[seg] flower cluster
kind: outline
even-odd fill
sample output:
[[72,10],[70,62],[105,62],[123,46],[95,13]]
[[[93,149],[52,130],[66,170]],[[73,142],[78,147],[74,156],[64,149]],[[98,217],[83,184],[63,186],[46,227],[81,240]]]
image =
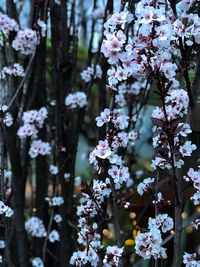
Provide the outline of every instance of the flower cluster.
[[186,267],[199,267],[200,265],[200,261],[197,261],[196,258],[196,253],[190,254],[185,252],[183,256],[183,263],[184,263]]
[[85,93],[83,92],[76,92],[74,93],[70,93],[70,94],[66,96],[65,100],[65,104],[67,108],[73,109],[78,108],[82,108],[86,106],[87,104],[87,97]]
[[49,203],[49,206],[59,206],[63,204],[64,203],[64,199],[62,197],[58,196],[57,197],[49,198],[48,197],[44,199]]
[[160,228],[163,233],[167,233],[165,232],[172,230],[174,225],[173,220],[173,219],[166,214],[160,214],[155,217],[157,218],[149,218],[148,227],[150,229],[156,228],[158,229]]
[[197,190],[193,195],[191,198],[192,202],[193,200],[194,205],[199,205],[200,203],[200,169],[197,171],[196,171],[192,168],[191,167],[187,173],[187,175],[182,178],[184,178],[186,182],[192,182],[192,184],[195,190]]
[[[137,78],[137,79],[142,76],[146,77],[146,73],[155,73],[158,71],[164,74],[166,78],[172,79],[174,77],[177,66],[169,61],[171,56],[167,51],[163,51],[161,56],[158,49],[161,43],[169,42],[171,34],[171,32],[164,33],[166,27],[158,26],[163,20],[163,15],[160,9],[156,10],[150,6],[146,6],[143,11],[143,17],[138,25],[139,29],[138,38],[128,39],[124,33],[123,30],[125,26],[125,22],[130,23],[133,19],[132,15],[127,12],[122,12],[116,15],[115,14],[109,19],[105,25],[106,30],[105,31],[106,39],[102,46],[102,51],[108,59],[108,61],[112,66],[108,71],[109,78],[108,79],[110,86],[116,87],[117,84],[132,77]],[[153,25],[155,22],[156,35],[152,34],[153,30]],[[152,40],[155,48],[152,51]],[[154,55],[148,51],[152,52],[157,51]],[[159,39],[161,35],[162,32],[162,40]]]
[[86,265],[88,263],[89,259],[90,256],[93,256],[92,252],[90,255],[90,252],[91,251],[86,251],[87,250],[83,251],[80,251],[74,252],[72,256],[71,255],[70,264],[80,267]]
[[29,150],[29,154],[31,158],[35,158],[39,155],[45,156],[46,155],[50,155],[51,151],[51,148],[48,142],[43,142],[40,140],[35,140],[31,142],[30,148]]
[[[23,139],[27,137],[31,137],[32,139],[36,139],[37,137],[38,132],[38,128],[42,128],[44,124],[44,122],[48,115],[47,108],[43,107],[38,110],[33,110],[27,111],[23,113],[22,120],[24,124],[18,129],[17,134],[20,138],[21,139]],[[49,143],[48,142],[44,142],[41,140],[33,140],[30,145],[29,154],[31,158],[35,158],[39,155],[44,155],[42,156],[49,155],[51,152],[51,148]]]
[[138,184],[137,189],[138,194],[141,196],[145,193],[144,192],[148,191],[150,188],[152,183],[154,183],[155,179],[153,178],[147,178],[143,180],[143,182]]
[[96,79],[97,78],[101,78],[102,76],[102,70],[100,66],[101,65],[96,65],[95,67],[92,63],[92,66],[87,68],[87,69],[81,72],[81,76],[82,80],[84,80],[85,82],[89,82],[93,79],[92,78]]
[[78,266],[82,266],[87,263],[90,263],[92,266],[97,267],[99,259],[98,252],[102,247],[101,239],[101,235],[96,231],[98,230],[97,225],[94,221],[95,217],[99,212],[103,212],[101,210],[101,206],[104,201],[104,199],[109,197],[111,190],[109,184],[99,181],[93,179],[93,187],[91,188],[86,185],[83,186],[82,190],[85,198],[83,203],[77,208],[77,215],[79,219],[78,222],[78,226],[80,230],[78,242],[84,246],[87,247],[87,251],[82,251],[74,252],[71,258],[70,263]]
[[18,63],[14,63],[12,66],[8,66],[4,67],[3,68],[0,73],[0,80],[5,79],[6,75],[10,75],[10,76],[12,75],[16,77],[23,77],[25,75],[23,67]]
[[35,216],[34,216],[30,218],[25,222],[25,228],[28,233],[32,236],[34,237],[38,237],[40,238],[45,237],[47,233],[46,234],[46,230],[42,220]]
[[198,44],[200,44],[200,19],[198,15],[196,14],[189,14],[189,15],[183,12],[182,14],[179,14],[178,18],[175,20],[174,25],[174,30],[177,36],[184,40],[187,45],[189,46],[193,45],[194,42]]
[[9,32],[14,31],[18,31],[19,29],[19,27],[16,21],[15,20],[10,18],[5,14],[0,13],[0,32],[4,32],[2,33],[7,34]]
[[[153,140],[153,144],[156,150],[156,156],[152,163],[153,169],[159,168],[164,169],[164,168],[171,169],[173,164],[176,168],[181,168],[184,163],[183,158],[186,156],[190,156],[192,152],[196,149],[196,145],[192,144],[191,141],[185,141],[185,137],[191,132],[190,126],[186,123],[184,123],[184,115],[186,115],[188,110],[189,100],[187,93],[182,89],[177,88],[172,85],[169,89],[165,98],[165,107],[157,108],[153,111],[152,118],[153,123],[157,126],[157,130],[155,132]],[[173,135],[173,144],[171,140],[172,138]],[[168,129],[172,130],[170,133]],[[173,155],[171,154],[173,150]]]
[[[121,108],[121,107],[125,107],[127,103],[126,100],[128,97],[132,99],[139,95],[146,90],[149,90],[150,88],[149,84],[144,80],[139,78],[137,81],[128,83],[123,83],[118,86],[118,90],[115,99],[116,104]],[[135,119],[133,118],[132,118],[133,120]]]
[[113,179],[115,185],[115,189],[120,189],[122,185],[124,182],[130,184],[128,183],[130,179],[130,174],[128,168],[129,167],[125,167],[121,165],[121,166],[112,165],[112,166],[108,171],[109,176]]
[[[136,253],[145,259],[150,259],[151,257],[155,259],[161,258],[165,258],[167,257],[166,253],[166,249],[162,247],[162,243],[161,230],[164,234],[165,233],[173,228],[173,219],[166,214],[158,214],[154,220],[154,218],[150,218],[148,224],[149,232],[137,234],[135,244]],[[161,231],[159,229],[160,227]]]
[[[90,163],[94,165],[100,174],[103,170],[103,169],[100,164],[101,159],[102,160],[108,160],[110,164],[112,164],[108,171],[108,175],[110,175],[114,182],[117,190],[118,189],[120,188],[123,182],[131,182],[130,175],[127,167],[123,166],[123,162],[121,157],[115,153],[114,148],[117,148],[121,146],[120,143],[115,146],[112,151],[107,140],[103,140],[105,141],[99,141],[99,143],[95,149],[90,153]],[[121,142],[120,138],[117,142]]]
[[[153,139],[153,144],[155,151],[155,156],[152,162],[152,169],[172,169],[181,168],[184,163],[184,157],[189,156],[197,147],[186,139],[191,132],[189,124],[185,123],[189,107],[189,99],[187,91],[181,88],[176,78],[182,70],[181,61],[180,44],[183,43],[186,49],[194,43],[199,43],[199,16],[192,14],[187,21],[185,12],[173,16],[173,11],[170,7],[166,10],[162,4],[144,0],[140,4],[141,11],[139,15],[134,16],[125,10],[121,12],[113,14],[104,25],[104,38],[101,50],[111,66],[108,71],[108,88],[112,91],[110,109],[105,108],[96,119],[96,127],[103,127],[106,131],[105,137],[101,139],[91,153],[89,159],[103,179],[104,186],[112,190],[107,196],[113,197],[117,205],[120,201],[113,196],[113,190],[118,197],[118,192],[124,185],[128,186],[133,183],[129,170],[125,165],[124,157],[124,151],[129,151],[130,145],[134,145],[139,134],[135,131],[139,112],[146,99],[150,88],[157,86],[157,93],[161,99],[162,106],[154,109],[152,116],[152,122],[156,126]],[[74,252],[70,262],[77,266],[84,266],[90,262],[91,266],[96,266],[98,261],[98,251],[102,246],[97,229],[96,216],[102,212],[101,208],[104,198],[99,202],[95,199],[94,188],[85,185],[82,191],[86,200],[78,208],[77,214],[80,231],[78,242],[85,247],[84,251]],[[164,213],[159,215],[156,210],[156,217],[148,220],[148,232],[137,234],[135,244],[136,254],[146,259],[152,259],[167,258],[166,250],[162,245],[162,235],[173,229],[174,225],[173,219]],[[108,247],[104,260],[105,265],[118,266],[124,249],[114,246]],[[156,182],[154,178],[148,178],[138,185],[137,190],[141,196]],[[81,74],[82,78],[87,82],[91,80],[94,73],[90,68]],[[164,198],[160,192],[156,192],[155,206],[164,202]],[[133,37],[128,36],[133,23],[137,35]],[[179,33],[182,28],[182,35]],[[190,35],[185,32],[189,31]]]
[[166,249],[162,247],[162,240],[160,231],[156,229],[152,229],[151,231],[144,233],[139,233],[136,238],[135,245],[135,249],[137,254],[145,259],[149,259],[152,257],[155,259],[161,258],[165,258],[167,257],[166,253]]
[[176,64],[171,62],[171,57],[170,46],[173,46],[175,52],[177,51],[176,44],[180,37],[188,45],[192,45],[194,41],[197,45],[199,43],[200,19],[196,14],[187,15],[184,11],[180,13],[175,21],[171,10],[168,11],[167,17],[164,9],[159,7],[159,4],[156,9],[151,2],[147,3],[142,1],[143,6],[141,12],[141,17],[134,21],[138,30],[137,37],[129,38],[128,39],[124,31],[126,23],[129,23],[133,21],[133,16],[129,13],[124,11],[119,13],[113,14],[104,25],[105,29],[104,33],[106,37],[104,41],[101,49],[104,55],[112,66],[108,71],[108,80],[110,86],[115,87],[122,81],[127,80],[132,77],[138,79],[139,77],[158,73],[163,75],[167,79],[172,80],[175,76],[178,68]]
[[119,248],[116,246],[108,246],[106,252],[106,254],[103,261],[104,264],[108,264],[112,266],[120,266],[120,260],[122,256],[123,250],[123,248]]
[[24,138],[29,137],[36,138],[37,136],[38,131],[37,128],[42,128],[44,124],[44,122],[48,115],[47,109],[44,107],[40,108],[42,109],[36,110],[32,110],[24,112],[22,118],[24,125],[20,127],[17,133],[17,134],[20,138]]
[[106,123],[112,122],[115,128],[122,130],[126,129],[128,127],[129,123],[129,116],[122,114],[120,114],[120,110],[115,109],[112,111],[111,111],[107,108],[102,111],[100,115],[100,116],[96,118],[97,126],[100,127],[101,127]]
[[[126,36],[123,32],[122,30],[124,30],[126,23],[130,23],[133,19],[133,17],[130,13],[126,12],[119,12],[121,13],[117,13],[113,14],[111,18],[107,20],[107,21],[104,25],[105,30],[104,34],[106,38],[103,42],[101,49],[101,50],[106,58],[108,58],[108,62],[113,65],[117,63],[119,61],[123,47],[126,41]],[[122,71],[122,75],[118,74],[118,77],[121,77],[121,79],[127,78],[124,76],[127,75],[129,71],[123,73],[122,68],[121,69],[119,65],[118,73],[120,73],[120,69]],[[111,70],[113,71],[116,69],[112,68]],[[108,73],[109,75],[110,77],[110,73]],[[125,54],[124,57],[126,56]]]
[[6,205],[1,201],[0,202],[0,215],[5,215],[5,217],[11,217],[14,213],[12,209]]
[[130,121],[131,121],[129,117],[125,114],[124,110],[120,109],[115,109],[111,111],[110,109],[106,108],[101,113],[96,119],[97,127],[101,127],[105,124],[112,126],[110,127],[116,129],[117,135],[113,136],[111,144],[110,145],[107,139],[103,140],[100,140],[98,145],[90,155],[90,162],[94,164],[95,165],[97,164],[96,157],[103,159],[107,158],[110,162],[112,164],[117,163],[115,164],[120,165],[122,162],[119,156],[115,153],[119,147],[127,147],[128,144],[134,145],[135,139],[136,141],[138,137],[138,133],[133,130],[128,131],[130,132],[125,131],[129,126]]
[[33,54],[35,50],[38,43],[38,39],[36,31],[29,29],[23,29],[25,30],[20,30],[18,31],[16,36],[12,43],[12,47],[16,50],[21,52],[22,54],[27,55]]
[[3,119],[4,124],[8,127],[12,126],[13,124],[13,118],[11,114],[12,113],[6,112]]
[[8,127],[10,127],[13,123],[13,118],[11,114],[12,113],[7,112],[8,108],[8,106],[6,105],[0,105],[0,113],[1,117],[0,118],[0,122],[1,122],[3,118],[3,123]]

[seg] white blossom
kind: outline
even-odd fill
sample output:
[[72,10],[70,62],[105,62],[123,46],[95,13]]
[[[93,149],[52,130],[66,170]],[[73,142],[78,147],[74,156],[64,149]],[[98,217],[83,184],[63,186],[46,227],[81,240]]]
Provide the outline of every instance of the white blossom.
[[16,31],[16,33],[19,29],[19,27],[16,21],[15,20],[10,18],[5,14],[0,13],[0,31],[1,31],[5,34],[11,31]]
[[21,52],[22,54],[27,55],[33,54],[35,50],[38,43],[38,39],[36,31],[29,29],[26,29],[18,31],[16,36],[13,42],[12,43],[12,47],[16,50]]
[[143,180],[143,182],[138,184],[137,189],[138,194],[141,196],[145,193],[144,192],[148,191],[148,190],[151,186],[152,182],[153,184],[155,180],[154,178],[147,178]]
[[64,202],[64,201],[63,197],[57,196],[58,197],[48,198],[49,197],[45,198],[46,202],[47,200],[49,204],[51,206],[59,206],[63,204]]
[[35,267],[44,267],[44,265],[42,259],[38,257],[34,257],[36,258],[32,259],[32,266]]
[[165,248],[162,247],[162,240],[160,231],[156,229],[153,229],[153,230],[146,233],[141,233],[137,234],[135,244],[136,255],[137,254],[145,259],[149,259],[152,257],[155,259],[161,258],[165,258],[167,257],[166,253]]
[[60,241],[60,236],[58,232],[59,231],[53,230],[52,230],[49,235],[49,240],[52,244],[53,243],[56,241]]
[[103,77],[102,76],[102,70],[100,66],[101,65],[96,65],[95,67],[92,63],[92,66],[87,68],[87,69],[81,72],[81,76],[82,80],[84,80],[86,82],[90,82],[93,76],[94,78],[94,79]]
[[52,166],[51,164],[49,170],[52,175],[57,175],[59,171],[57,166],[52,164]]
[[65,105],[69,108],[73,109],[78,108],[82,108],[86,106],[87,104],[87,97],[85,93],[83,92],[77,92],[75,93],[70,93],[70,94],[66,96],[65,101]]
[[54,219],[56,223],[60,223],[62,220],[62,216],[60,214],[56,214],[54,217]]
[[196,258],[196,253],[190,254],[185,252],[183,256],[183,263],[184,263],[186,267],[200,267],[200,261],[197,261]]
[[45,156],[46,155],[50,155],[51,151],[51,148],[48,142],[43,142],[40,140],[35,140],[33,141],[32,142],[29,150],[29,154],[31,158],[35,158],[39,155]]
[[46,236],[46,232],[45,227],[42,220],[35,216],[34,216],[30,218],[25,222],[25,228],[27,232],[31,235],[35,237],[37,237],[41,238]]

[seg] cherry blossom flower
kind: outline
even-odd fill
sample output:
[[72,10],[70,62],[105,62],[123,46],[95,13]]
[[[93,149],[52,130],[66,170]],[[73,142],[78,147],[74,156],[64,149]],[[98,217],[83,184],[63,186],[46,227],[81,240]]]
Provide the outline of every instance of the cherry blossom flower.
[[60,241],[60,236],[58,232],[59,231],[54,230],[53,229],[50,233],[48,238],[51,243],[53,243],[57,241]]
[[169,214],[161,214],[157,215],[155,219],[153,218],[149,218],[148,224],[148,228],[151,229],[155,228],[159,229],[160,228],[163,233],[167,233],[165,232],[172,230],[174,225],[173,220],[172,218],[167,215]]
[[190,254],[185,252],[183,256],[183,263],[184,263],[186,267],[199,267],[200,265],[200,261],[197,261],[196,258],[196,253]]
[[112,31],[116,30],[117,26],[120,26],[121,29],[124,30],[125,26],[126,23],[130,24],[133,19],[133,15],[127,11],[123,11],[121,12],[117,12],[112,15],[106,22],[104,25],[105,31],[104,30],[104,35],[105,35],[109,32],[114,32]]
[[79,219],[80,234],[78,238],[79,243],[85,246],[89,245],[87,253],[87,257],[82,258],[83,254],[85,256],[84,251],[74,252],[71,258],[70,263],[72,264],[76,264],[76,266],[83,266],[80,264],[85,264],[90,262],[92,266],[96,267],[99,261],[98,255],[96,251],[102,248],[101,235],[97,232],[98,228],[96,222],[91,225],[87,223],[87,219],[89,221],[96,216],[98,210],[101,209],[101,202],[102,204],[105,198],[109,197],[111,191],[109,187],[109,182],[105,183],[101,181],[94,180],[92,190],[88,187],[84,187],[84,194],[85,198],[81,205],[77,209],[77,215]]
[[62,216],[60,214],[56,214],[54,217],[54,221],[57,223],[60,223],[62,220]]
[[155,259],[161,258],[165,258],[167,257],[166,253],[166,249],[162,247],[162,240],[160,231],[156,229],[154,229],[146,233],[141,233],[137,234],[135,244],[136,255],[137,254],[145,259],[150,259],[151,257]]
[[115,184],[115,188],[118,189],[120,188],[122,183],[128,181],[130,177],[130,174],[127,167],[121,166],[119,167],[115,165],[111,165],[113,166],[108,170],[108,173],[112,178]]
[[51,151],[51,148],[48,142],[43,142],[40,140],[35,140],[33,141],[32,142],[29,150],[29,154],[31,158],[35,158],[39,155],[46,156],[46,155],[50,155]]
[[18,31],[16,36],[13,42],[12,43],[12,47],[16,50],[21,52],[22,54],[27,55],[33,54],[35,50],[38,43],[38,39],[37,34],[34,30],[29,29],[26,29]]
[[106,254],[104,258],[103,263],[106,264],[108,263],[109,265],[111,264],[113,266],[120,266],[120,260],[122,256],[123,252],[123,248],[119,248],[116,246],[108,246],[106,252]]
[[0,13],[0,31],[1,31],[5,34],[11,31],[16,31],[16,33],[19,29],[19,27],[16,21],[15,20],[10,18],[5,14]]
[[99,117],[96,117],[96,122],[98,127],[102,127],[104,124],[109,122],[111,118],[111,113],[109,109],[107,108],[105,108],[104,111],[102,111]]
[[77,251],[79,252],[74,252],[70,260],[70,264],[80,267],[85,266],[83,265],[87,264],[88,260],[89,256],[88,258],[87,251]]
[[0,202],[0,215],[4,214],[6,216],[4,217],[9,217],[13,216],[14,213],[12,209],[6,205],[1,201]]
[[191,198],[192,202],[193,200],[194,205],[199,205],[200,203],[200,191],[197,191],[196,194],[195,192]]
[[99,143],[95,149],[90,155],[90,159],[92,163],[92,159],[93,157],[97,157],[103,159],[104,159],[108,158],[111,154],[112,153],[107,140],[102,141],[101,139],[99,142]]
[[183,137],[187,137],[192,131],[189,124],[185,123],[179,123],[177,127],[177,128],[181,130],[177,133]]
[[127,128],[129,124],[129,116],[125,115],[119,115],[118,117],[117,115],[116,121],[114,118],[113,122],[117,128],[120,128],[118,129],[123,130]]
[[24,125],[20,127],[17,133],[17,135],[21,138],[31,137],[32,139],[37,137],[38,131],[37,127],[40,128],[42,128],[44,124],[44,122],[48,115],[47,109],[44,107],[40,108],[42,109],[36,110],[32,110],[24,112],[22,118]]
[[8,127],[12,126],[13,124],[13,119],[12,115],[8,112],[7,112],[4,117],[3,120],[4,124]]
[[99,78],[103,77],[102,76],[102,70],[100,66],[101,65],[96,65],[95,67],[92,63],[92,66],[87,68],[87,69],[81,72],[81,76],[82,80],[84,80],[86,82],[90,82],[93,76],[94,76],[94,79]]
[[23,113],[22,119],[26,125],[26,123],[33,123],[40,128],[42,128],[43,125],[46,118],[47,118],[48,114],[47,109],[44,107],[40,108],[42,109],[37,110],[33,110],[27,111]]
[[144,179],[142,183],[138,184],[137,189],[138,194],[141,196],[145,193],[144,192],[148,191],[151,186],[152,182],[153,184],[155,180],[154,178],[147,178],[145,179]]
[[35,267],[44,267],[44,265],[42,259],[39,257],[34,257],[36,258],[32,259],[32,266]]
[[46,232],[45,227],[42,220],[35,216],[34,216],[30,218],[25,222],[25,228],[28,233],[32,236],[41,238],[46,236]]
[[51,206],[59,206],[63,204],[64,202],[64,201],[63,197],[58,196],[56,197],[50,198],[46,197],[45,200],[48,201],[50,207]]
[[154,22],[152,21],[156,21],[160,22],[164,20],[165,20],[165,16],[162,14],[162,10],[160,9],[155,9],[154,7],[150,6],[146,6],[142,12],[142,14],[143,18],[138,22],[141,24],[146,24]]
[[182,155],[185,156],[191,156],[192,152],[197,149],[196,145],[192,144],[191,141],[186,141],[181,147],[180,145],[180,149],[179,149]]
[[59,171],[57,166],[55,165],[50,165],[50,169],[49,170],[52,175],[57,175]]
[[13,65],[9,66],[7,66],[3,67],[3,68],[0,73],[0,79],[5,79],[6,75],[10,75],[10,76],[12,75],[16,77],[23,77],[25,75],[24,68],[18,63],[14,63]]
[[82,108],[86,106],[87,104],[87,97],[85,93],[83,92],[75,92],[77,93],[72,93],[66,96],[65,101],[65,105],[69,108],[73,109],[78,108]]
[[22,138],[31,137],[37,137],[38,130],[36,129],[35,125],[27,123],[25,124],[19,128],[18,132],[17,133],[18,136],[22,139]]
[[194,169],[192,168],[190,168],[189,171],[188,171],[186,176],[184,176],[184,178],[188,183],[189,181],[193,182],[194,189],[195,188],[197,188],[195,189],[200,190],[200,171],[198,170],[199,171],[194,171]]

